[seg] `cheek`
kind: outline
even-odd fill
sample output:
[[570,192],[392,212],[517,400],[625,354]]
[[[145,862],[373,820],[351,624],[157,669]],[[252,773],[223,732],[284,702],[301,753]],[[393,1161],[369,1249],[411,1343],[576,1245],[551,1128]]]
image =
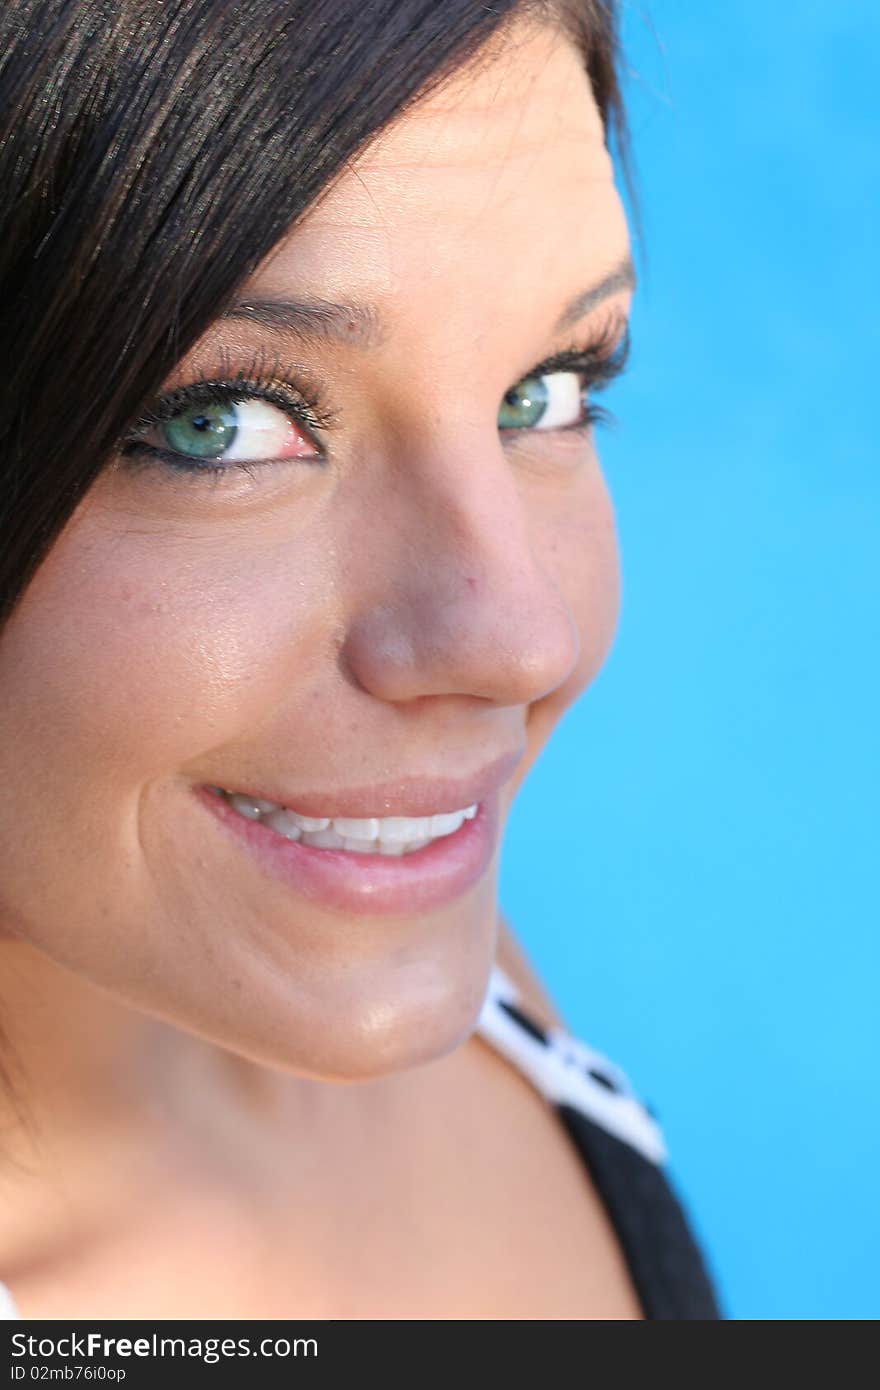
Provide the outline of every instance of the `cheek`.
[[566,682],[542,702],[561,712],[577,698],[598,673],[609,651],[617,625],[620,608],[620,578],[619,555],[613,506],[594,453],[565,502],[546,523],[541,540],[545,567],[565,598],[578,633],[580,646],[578,660]]
[[149,784],[166,785],[206,752],[248,735],[321,660],[327,629],[326,607],[332,588],[313,566],[303,565],[295,581],[267,547],[256,577],[253,549],[244,557],[228,536],[224,545],[194,545],[154,534],[108,536],[99,526],[71,526],[54,547],[0,638],[0,771],[5,793],[0,809],[0,913],[7,921],[66,918],[64,894],[72,901],[92,883],[100,884],[108,902],[141,900],[138,801]]
[[516,791],[550,736],[557,722],[598,674],[612,645],[620,610],[621,587],[618,542],[613,507],[595,453],[591,450],[590,459],[558,506],[544,510],[534,536],[543,565],[565,599],[579,638],[579,657],[564,684],[530,707],[528,718],[528,751],[514,785]]
[[107,544],[106,538],[82,534],[62,539],[36,577],[0,644],[0,695],[4,710],[4,748],[14,743],[57,770],[73,764],[86,779],[125,786],[143,778],[175,772],[186,761],[255,727],[273,700],[295,679],[301,681],[317,658],[327,626],[328,584],[311,563],[304,563],[295,578],[265,550],[256,568],[253,547],[239,554],[233,545],[200,547],[194,563],[192,546],[147,535]]

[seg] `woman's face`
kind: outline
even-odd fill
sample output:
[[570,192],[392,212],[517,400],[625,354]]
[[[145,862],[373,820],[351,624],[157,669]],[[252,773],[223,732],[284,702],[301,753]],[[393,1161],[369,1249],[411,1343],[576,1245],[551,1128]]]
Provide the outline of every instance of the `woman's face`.
[[[315,1077],[355,1078],[382,1074],[444,1054],[473,1028],[495,946],[498,849],[513,794],[557,720],[599,669],[616,625],[618,577],[613,518],[589,431],[565,428],[582,420],[581,380],[561,369],[518,387],[538,362],[574,344],[612,343],[623,334],[629,287],[627,232],[593,99],[576,50],[549,30],[534,30],[400,119],[352,166],[240,291],[250,306],[215,324],[166,387],[249,373],[256,358],[272,385],[242,405],[206,401],[153,428],[99,478],[40,568],[0,643],[1,919],[7,933],[120,999],[254,1059]],[[320,391],[326,428],[297,423],[284,404],[293,377]],[[276,302],[308,299],[374,306],[302,319]],[[332,820],[349,847],[315,843],[300,819]],[[215,794],[217,786],[265,803],[256,821]],[[219,472],[185,471],[208,437]],[[397,820],[476,807],[476,813],[416,827]],[[587,290],[584,314],[557,328],[563,309]]]

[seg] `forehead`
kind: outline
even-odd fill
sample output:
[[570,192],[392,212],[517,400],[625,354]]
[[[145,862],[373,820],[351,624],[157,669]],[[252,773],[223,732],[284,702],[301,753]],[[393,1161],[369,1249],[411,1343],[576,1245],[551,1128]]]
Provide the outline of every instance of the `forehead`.
[[612,166],[582,56],[569,40],[550,26],[520,23],[474,65],[461,70],[445,87],[421,100],[380,134],[332,185],[257,273],[260,290],[312,285],[322,294],[356,295],[389,303],[392,317],[407,310],[395,297],[418,290],[420,308],[434,291],[450,313],[450,282],[457,287],[456,303],[465,303],[469,291],[482,296],[511,289],[509,275],[545,277],[566,287],[586,275],[584,283],[619,262],[627,246],[625,217],[614,186]]

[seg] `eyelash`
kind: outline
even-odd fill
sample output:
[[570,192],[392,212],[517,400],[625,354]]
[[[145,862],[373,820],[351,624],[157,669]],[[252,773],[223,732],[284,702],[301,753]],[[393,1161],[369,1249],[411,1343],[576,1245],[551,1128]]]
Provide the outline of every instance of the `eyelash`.
[[[226,352],[221,353],[222,375],[187,383],[161,396],[145,411],[121,443],[118,451],[130,468],[149,467],[158,463],[177,473],[218,478],[236,468],[251,476],[261,461],[229,461],[195,460],[148,443],[143,437],[192,403],[230,404],[253,399],[263,400],[280,408],[298,425],[304,425],[313,436],[333,430],[340,414],[326,405],[319,385],[305,378],[300,371],[266,355],[265,350],[259,350],[244,369],[231,373]],[[536,364],[513,384],[551,374],[574,372],[581,378],[581,393],[602,390],[623,374],[629,357],[630,336],[628,323],[620,334],[619,324],[610,324],[585,345],[575,343]],[[586,434],[598,423],[607,425],[616,422],[608,409],[588,403],[583,421],[546,433]],[[503,430],[506,435],[541,433],[524,427]],[[316,459],[300,458],[299,462],[323,462],[325,456],[318,442],[319,455]]]
[[145,441],[143,437],[192,403],[230,404],[255,399],[263,400],[280,408],[298,425],[303,425],[313,434],[332,430],[339,414],[324,405],[320,389],[296,369],[270,357],[262,349],[255,353],[246,367],[232,374],[227,351],[221,350],[219,375],[187,383],[161,396],[145,411],[122,442],[119,452],[131,467],[147,467],[158,462],[179,473],[217,476],[238,469],[252,476],[260,461],[220,461],[188,459],[183,455],[161,449]]
[[[582,393],[602,391],[625,372],[629,359],[631,344],[629,322],[625,324],[621,333],[619,320],[608,324],[586,344],[575,343],[535,365],[520,380],[563,372],[573,372],[580,376]],[[586,408],[584,421],[574,426],[561,427],[559,433],[587,433],[596,424],[611,425],[617,422],[612,413],[603,407],[589,403]],[[536,432],[524,429],[525,434]]]

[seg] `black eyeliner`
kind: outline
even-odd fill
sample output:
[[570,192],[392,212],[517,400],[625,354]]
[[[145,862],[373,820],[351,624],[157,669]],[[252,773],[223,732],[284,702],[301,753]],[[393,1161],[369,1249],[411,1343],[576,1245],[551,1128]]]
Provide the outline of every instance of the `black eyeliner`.
[[[216,477],[235,468],[253,478],[255,468],[267,462],[293,462],[286,460],[224,460],[183,455],[150,443],[143,437],[193,403],[227,404],[259,399],[280,408],[295,424],[306,427],[318,453],[294,460],[303,463],[324,463],[326,458],[318,436],[337,425],[340,413],[327,408],[318,384],[305,379],[299,371],[267,359],[264,349],[254,354],[249,366],[233,374],[228,371],[228,354],[220,354],[227,374],[189,382],[161,395],[146,409],[120,443],[117,451],[130,465],[160,463],[175,473]],[[600,390],[625,371],[630,347],[629,323],[625,324],[622,335],[616,323],[586,344],[575,344],[548,357],[535,365],[513,385],[536,377],[571,372],[581,376],[583,392]],[[574,431],[588,429],[595,423],[610,423],[613,417],[605,410],[586,401],[584,419],[577,425],[562,428]]]

